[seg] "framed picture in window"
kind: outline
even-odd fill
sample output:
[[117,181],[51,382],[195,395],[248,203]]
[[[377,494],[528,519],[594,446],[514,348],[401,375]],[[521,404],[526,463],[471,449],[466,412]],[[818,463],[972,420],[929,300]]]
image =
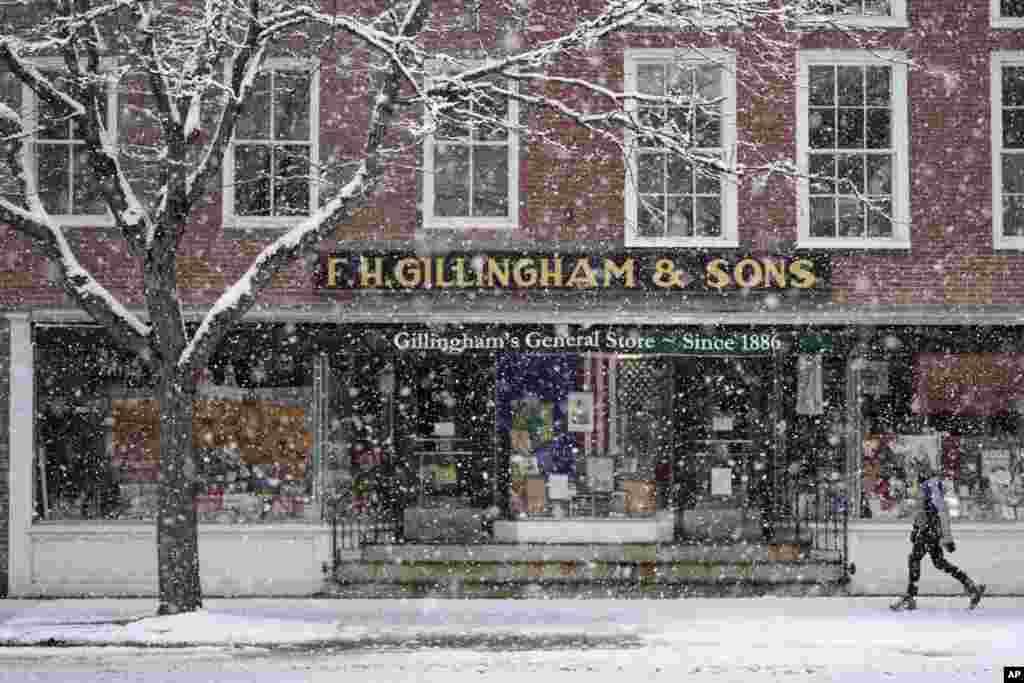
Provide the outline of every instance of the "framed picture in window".
[[568,432],[584,432],[588,433],[594,431],[594,398],[592,392],[569,392],[567,406],[567,418]]

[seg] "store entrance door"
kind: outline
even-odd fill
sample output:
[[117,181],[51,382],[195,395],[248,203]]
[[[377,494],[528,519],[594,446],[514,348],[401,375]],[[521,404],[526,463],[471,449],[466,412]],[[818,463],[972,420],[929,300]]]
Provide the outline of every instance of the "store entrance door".
[[406,469],[414,474],[414,490],[404,511],[404,536],[411,542],[476,543],[486,539],[486,510],[493,502],[497,478],[493,453],[495,373],[493,356],[486,354],[464,354],[457,356],[425,356],[405,359],[400,366],[400,384],[407,389],[398,400],[403,409],[396,417],[396,427],[405,444]]
[[673,420],[675,427],[675,458],[673,466],[674,498],[676,509],[676,540],[684,542],[717,541],[753,541],[763,539],[770,528],[772,428],[776,421],[773,393],[775,365],[772,358],[687,357],[676,359]]

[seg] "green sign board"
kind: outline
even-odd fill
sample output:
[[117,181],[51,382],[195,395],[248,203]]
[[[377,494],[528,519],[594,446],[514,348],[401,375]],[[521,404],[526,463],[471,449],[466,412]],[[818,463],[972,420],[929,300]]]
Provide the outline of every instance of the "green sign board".
[[[401,352],[438,352],[454,354],[484,351],[560,352],[582,353],[595,352],[638,354],[709,355],[769,355],[787,348],[781,336],[771,332],[754,331],[713,333],[689,332],[668,333],[641,330],[629,332],[613,329],[592,329],[570,334],[558,334],[551,331],[533,330],[525,331],[519,330],[467,332],[455,334],[424,331],[398,330],[391,335],[391,344],[394,350]],[[815,350],[823,350],[816,341]]]

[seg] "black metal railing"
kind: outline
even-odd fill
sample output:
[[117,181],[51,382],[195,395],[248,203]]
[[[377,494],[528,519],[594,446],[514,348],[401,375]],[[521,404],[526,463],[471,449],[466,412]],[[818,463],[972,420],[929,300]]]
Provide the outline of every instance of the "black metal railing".
[[345,551],[357,551],[368,544],[391,544],[404,542],[401,515],[394,510],[382,509],[355,514],[346,506],[328,505],[326,513],[331,531],[331,555],[335,571],[343,559]]
[[849,505],[845,484],[841,481],[824,480],[811,487],[796,490],[789,497],[787,512],[792,520],[795,539],[804,547],[812,559],[836,564],[842,567],[844,580],[849,573],[848,560],[848,531]]

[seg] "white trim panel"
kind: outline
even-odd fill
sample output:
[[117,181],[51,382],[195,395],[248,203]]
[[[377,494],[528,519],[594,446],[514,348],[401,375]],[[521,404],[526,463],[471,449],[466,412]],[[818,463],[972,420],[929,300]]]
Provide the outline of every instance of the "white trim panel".
[[31,562],[28,532],[32,524],[33,507],[34,397],[34,378],[31,322],[28,315],[9,314],[10,338],[9,470],[9,562],[8,571],[9,593],[15,595],[29,586],[31,574]]

